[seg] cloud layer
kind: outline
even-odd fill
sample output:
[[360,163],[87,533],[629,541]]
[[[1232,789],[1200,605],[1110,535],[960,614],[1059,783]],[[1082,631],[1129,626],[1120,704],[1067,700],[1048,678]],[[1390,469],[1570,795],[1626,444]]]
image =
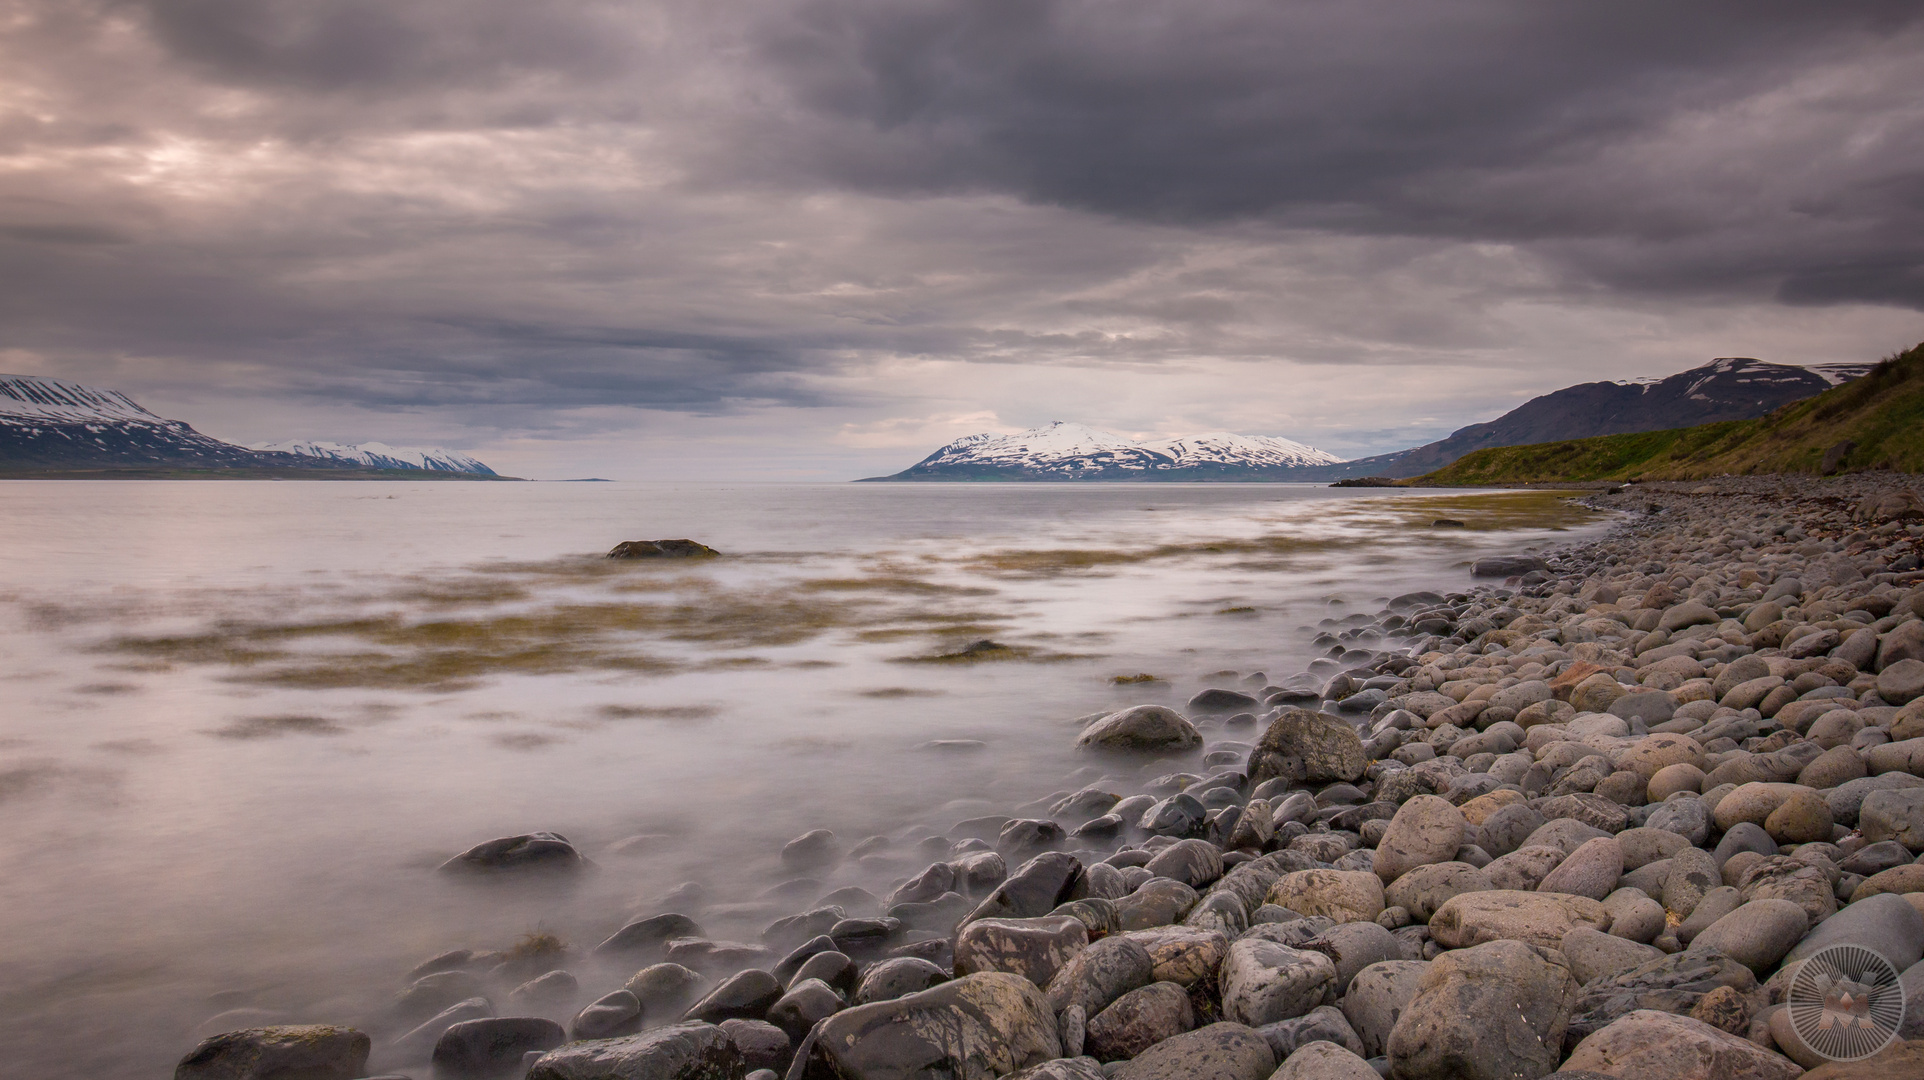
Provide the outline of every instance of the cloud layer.
[[1420,442],[1571,381],[1663,374],[1727,353],[1791,362],[1872,358],[1924,335],[1924,12],[1910,2],[1552,5],[1456,0],[1419,5],[1327,0],[802,0],[732,4],[474,0],[14,0],[0,5],[0,307],[5,367],[114,385],[227,438],[443,441],[525,474],[663,475],[693,446],[714,474],[847,477],[902,464],[956,432],[1073,419],[1145,435],[1231,427],[1362,455]]

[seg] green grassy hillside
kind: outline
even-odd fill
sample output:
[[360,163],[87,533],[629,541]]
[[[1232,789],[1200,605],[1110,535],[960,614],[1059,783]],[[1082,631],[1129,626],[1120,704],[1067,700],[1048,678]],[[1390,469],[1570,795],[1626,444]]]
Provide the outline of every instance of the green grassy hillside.
[[1885,360],[1867,376],[1780,408],[1762,418],[1646,433],[1610,436],[1480,450],[1412,482],[1428,486],[1474,486],[1487,484],[1642,479],[1694,479],[1723,474],[1823,473],[1827,452],[1843,443],[1854,444],[1834,463],[1838,472],[1884,469],[1924,473],[1924,344]]

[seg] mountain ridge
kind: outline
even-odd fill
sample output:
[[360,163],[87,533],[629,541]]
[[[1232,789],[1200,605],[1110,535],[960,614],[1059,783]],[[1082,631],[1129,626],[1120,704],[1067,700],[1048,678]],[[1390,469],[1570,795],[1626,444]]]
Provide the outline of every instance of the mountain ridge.
[[906,470],[888,476],[864,478],[868,481],[1030,480],[1041,481],[1240,479],[1310,465],[1330,465],[1341,461],[1336,456],[1293,440],[1218,432],[1141,443],[1118,433],[1073,422],[1059,422],[1006,435],[979,433],[952,440]]

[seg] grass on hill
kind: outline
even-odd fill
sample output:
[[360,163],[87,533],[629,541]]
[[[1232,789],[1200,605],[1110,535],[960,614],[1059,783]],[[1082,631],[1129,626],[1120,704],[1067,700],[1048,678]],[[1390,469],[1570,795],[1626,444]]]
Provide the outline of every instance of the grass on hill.
[[1847,472],[1882,469],[1913,473],[1924,472],[1924,344],[1884,360],[1867,375],[1803,400],[1784,405],[1761,418],[1678,429],[1479,450],[1411,482],[1423,486],[1473,486],[1512,483],[1687,479],[1724,475],[1826,472],[1827,455],[1842,444],[1852,444],[1829,463],[1832,471]]

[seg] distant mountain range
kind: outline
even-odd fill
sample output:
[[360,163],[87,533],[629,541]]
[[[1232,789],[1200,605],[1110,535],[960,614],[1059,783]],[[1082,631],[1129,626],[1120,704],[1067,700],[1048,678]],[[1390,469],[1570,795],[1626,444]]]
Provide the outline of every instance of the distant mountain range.
[[493,477],[498,474],[475,458],[446,450],[389,447],[377,442],[355,447],[329,443],[291,442],[245,448],[204,435],[184,422],[160,417],[120,392],[36,376],[0,375],[0,470],[29,473],[86,470],[403,470]]
[[953,441],[899,474],[868,479],[893,481],[1048,480],[1192,480],[1279,478],[1304,467],[1336,465],[1340,457],[1287,439],[1216,432],[1189,437],[1141,443],[1119,434],[1061,421],[1011,435],[975,434]]
[[1038,480],[1257,480],[1323,482],[1362,476],[1413,477],[1436,470],[1480,449],[1607,435],[1665,430],[1721,421],[1752,419],[1865,374],[1873,364],[1829,364],[1810,368],[1773,364],[1750,358],[1719,358],[1704,366],[1659,380],[1583,383],[1537,397],[1490,422],[1467,426],[1436,442],[1398,452],[1347,461],[1318,449],[1286,439],[1218,433],[1141,444],[1118,434],[1062,422],[1011,435],[977,434],[955,440],[904,471],[870,480],[903,481]]

